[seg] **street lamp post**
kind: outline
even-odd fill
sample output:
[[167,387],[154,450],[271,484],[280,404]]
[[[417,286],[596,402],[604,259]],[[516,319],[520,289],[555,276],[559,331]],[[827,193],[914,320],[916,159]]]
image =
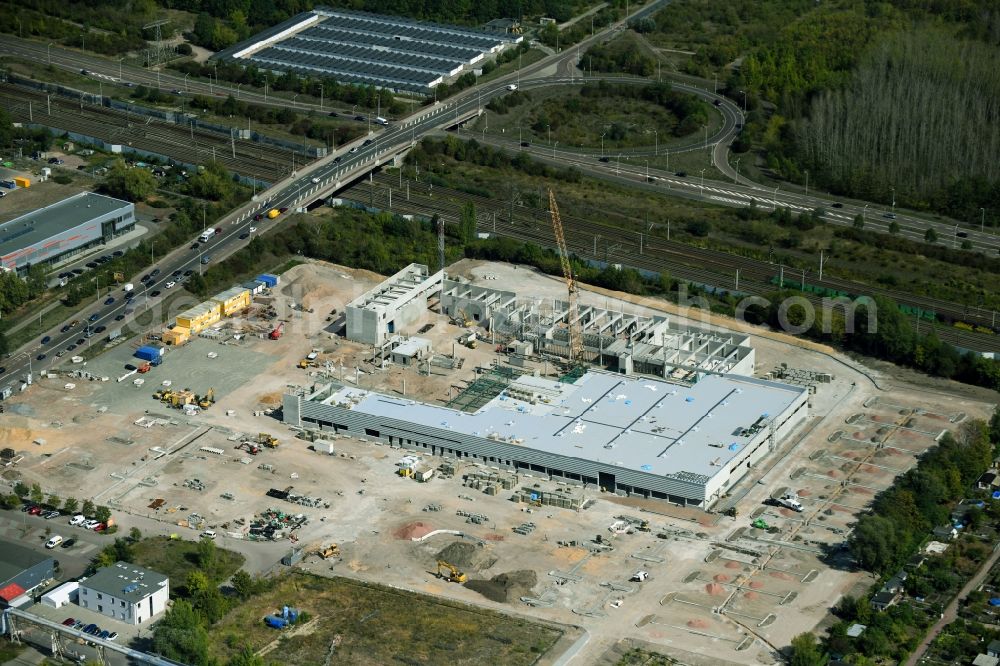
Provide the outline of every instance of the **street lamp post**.
[[810,171],[806,170],[805,171],[805,195],[808,196],[809,173],[809,172]]
[[292,98],[292,105],[294,106],[296,105],[296,101],[297,97],[302,93],[296,93]]
[[240,88],[242,85],[242,83],[238,83],[236,89],[236,97],[238,101],[240,93]]
[[602,159],[604,156],[604,138],[607,132],[606,132],[601,135],[601,153]]
[[895,191],[894,187],[891,187],[891,205],[893,215],[894,213],[894,209],[896,204],[895,195]]
[[50,48],[52,44],[50,41],[47,46],[47,64],[51,65]]
[[550,125],[546,125],[547,129],[547,139],[551,146],[551,127]]
[[189,91],[188,84],[188,82],[187,84],[189,74],[185,73],[183,81],[184,85],[185,91]]
[[985,208],[980,207],[981,213],[981,233],[984,233],[985,223]]
[[740,158],[737,158],[735,162],[736,162],[736,169],[735,173],[734,184],[738,184],[739,172]]
[[654,156],[658,156],[658,131],[659,130],[655,129],[653,130],[654,134],[654,139],[655,143],[654,152]]
[[701,169],[700,174],[701,174],[701,178],[700,187],[702,196],[703,196],[704,190],[704,174],[706,169]]
[[126,57],[123,57],[119,59],[119,82],[123,82],[123,61]]
[[862,215],[863,221],[866,221],[866,211],[869,205],[870,204],[865,204],[863,208]]
[[556,147],[558,144],[558,142],[555,142],[552,147],[552,154],[553,160],[555,157],[555,151]]

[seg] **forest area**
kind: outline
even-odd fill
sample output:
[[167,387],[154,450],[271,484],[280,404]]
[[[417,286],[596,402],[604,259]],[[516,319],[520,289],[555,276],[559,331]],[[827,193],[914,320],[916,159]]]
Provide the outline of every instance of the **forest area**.
[[655,46],[688,46],[697,53],[683,66],[688,73],[711,77],[715,73],[727,81],[727,92],[734,100],[748,102],[747,137],[763,154],[768,168],[794,182],[802,183],[808,170],[813,184],[843,194],[933,211],[973,223],[1000,224],[1000,175],[989,156],[995,154],[1000,108],[996,103],[998,59],[995,48],[1000,42],[1000,7],[988,0],[958,3],[899,0],[884,2],[781,0],[764,3],[742,0],[722,4],[701,0],[681,0],[655,16],[655,29],[646,32]]

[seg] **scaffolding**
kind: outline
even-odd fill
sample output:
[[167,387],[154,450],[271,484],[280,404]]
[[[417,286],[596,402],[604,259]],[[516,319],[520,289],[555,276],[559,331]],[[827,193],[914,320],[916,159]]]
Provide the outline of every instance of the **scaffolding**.
[[507,366],[497,366],[488,368],[477,368],[478,377],[457,395],[448,401],[445,406],[449,408],[472,413],[477,411],[506,390],[513,381],[524,373],[515,368]]

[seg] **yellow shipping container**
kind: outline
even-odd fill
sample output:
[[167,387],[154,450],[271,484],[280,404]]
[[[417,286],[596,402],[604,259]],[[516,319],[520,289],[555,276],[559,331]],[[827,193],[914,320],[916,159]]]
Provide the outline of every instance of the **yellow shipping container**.
[[14,180],[16,186],[23,188],[29,188],[31,184],[30,178],[22,177],[15,177]]
[[234,287],[216,295],[211,299],[220,305],[222,316],[229,317],[249,307],[251,302],[251,295],[249,290],[239,287]]
[[221,319],[221,314],[220,305],[213,301],[207,301],[178,315],[176,319],[176,325],[188,329],[193,336]]
[[162,336],[162,341],[168,345],[181,346],[190,340],[190,331],[188,328],[181,326],[175,326],[174,328],[164,332]]

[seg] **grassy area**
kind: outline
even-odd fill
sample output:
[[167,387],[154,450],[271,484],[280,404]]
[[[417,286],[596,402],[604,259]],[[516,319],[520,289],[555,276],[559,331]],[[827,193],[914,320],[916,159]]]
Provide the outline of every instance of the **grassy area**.
[[[531,98],[500,113],[490,110],[472,126],[472,131],[479,132],[486,128],[489,134],[501,134],[538,145],[549,145],[549,141],[558,142],[558,148],[569,149],[601,150],[602,144],[606,154],[622,149],[659,146],[660,150],[668,150],[674,145],[688,144],[702,136],[704,131],[700,126],[694,131],[681,136],[674,135],[682,119],[661,105],[648,100],[616,97],[584,97],[579,86],[556,86],[548,89],[534,89],[518,94]],[[717,131],[723,120],[717,112],[709,112],[708,117],[708,131],[710,135]]]
[[8,640],[5,636],[0,639],[0,663],[6,663],[13,660],[25,649],[25,645],[16,645]]
[[[336,662],[362,666],[394,663],[421,664],[502,664],[509,666],[533,664],[555,644],[562,634],[560,630],[494,612],[404,591],[340,578],[328,579],[300,573],[291,573],[279,580],[272,590],[248,600],[232,611],[209,631],[215,657],[223,661],[233,655],[240,646],[247,644],[257,652],[276,639],[280,643],[265,659],[279,656],[282,664],[322,664],[336,635],[342,638],[336,649]],[[264,627],[261,618],[286,604],[293,605],[313,617],[302,629],[285,631],[283,635]]]
[[615,666],[668,666],[679,663],[675,659],[658,653],[646,651],[638,648],[632,648],[622,656],[615,664]]
[[[518,69],[518,60],[516,59],[510,62],[502,64],[492,71],[478,78],[478,82],[481,84],[503,76]],[[520,55],[520,66],[522,69],[544,58],[546,54],[538,48],[532,48]]]
[[[162,573],[170,578],[172,586],[180,586],[191,571],[200,569],[198,555],[198,542],[177,539],[173,540],[166,537],[151,537],[134,544],[134,563]],[[245,559],[242,555],[222,548],[215,548],[215,575],[209,577],[221,581],[226,580],[241,567]]]

